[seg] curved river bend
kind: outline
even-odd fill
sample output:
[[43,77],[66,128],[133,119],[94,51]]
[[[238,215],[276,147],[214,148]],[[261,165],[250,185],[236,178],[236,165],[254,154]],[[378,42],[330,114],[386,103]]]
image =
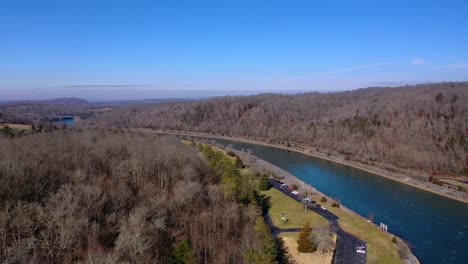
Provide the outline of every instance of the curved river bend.
[[428,192],[379,176],[348,166],[298,153],[277,148],[216,138],[215,141],[224,145],[230,145],[237,150],[251,149],[254,155],[271,163],[285,170],[329,196],[340,200],[345,206],[366,217],[372,212],[376,223],[382,222],[388,225],[389,232],[393,233],[409,242],[415,255],[423,263],[443,264],[441,263],[462,264],[468,263],[468,205],[461,202]]

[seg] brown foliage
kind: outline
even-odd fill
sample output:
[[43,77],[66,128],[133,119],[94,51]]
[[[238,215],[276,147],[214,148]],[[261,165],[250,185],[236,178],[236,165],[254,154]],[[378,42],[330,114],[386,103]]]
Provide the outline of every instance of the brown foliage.
[[259,210],[242,209],[238,204],[224,199],[224,195],[217,184],[219,179],[200,158],[195,149],[181,144],[176,138],[166,137],[155,139],[138,135],[115,133],[103,130],[78,132],[66,131],[45,133],[10,139],[0,138],[2,149],[0,153],[0,262],[15,263],[69,263],[73,262],[102,263],[126,262],[133,263],[167,263],[172,253],[174,243],[185,238],[192,241],[191,246],[199,259],[207,263],[242,263],[245,252],[254,244],[253,225],[259,214]]

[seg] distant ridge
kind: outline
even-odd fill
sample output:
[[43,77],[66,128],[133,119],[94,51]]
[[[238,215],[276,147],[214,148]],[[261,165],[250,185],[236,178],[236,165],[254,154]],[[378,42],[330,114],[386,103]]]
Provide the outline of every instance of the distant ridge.
[[0,105],[3,107],[15,107],[29,105],[44,105],[63,106],[82,107],[105,106],[114,106],[137,105],[146,105],[166,103],[175,102],[187,102],[196,100],[198,99],[172,98],[161,98],[145,99],[125,100],[93,101],[88,101],[84,99],[73,97],[67,98],[58,98],[42,100],[30,100],[8,101],[0,101]]
[[167,98],[154,98],[152,99],[145,99],[125,100],[107,101],[103,101],[93,102],[90,104],[97,105],[103,105],[118,106],[131,105],[152,104],[157,104],[175,102],[187,102],[192,101],[197,99]]
[[44,100],[30,100],[14,101],[4,102],[3,105],[5,107],[14,107],[24,105],[53,105],[74,106],[87,106],[89,105],[88,101],[85,100],[80,98],[72,97],[68,97],[70,98],[60,98]]

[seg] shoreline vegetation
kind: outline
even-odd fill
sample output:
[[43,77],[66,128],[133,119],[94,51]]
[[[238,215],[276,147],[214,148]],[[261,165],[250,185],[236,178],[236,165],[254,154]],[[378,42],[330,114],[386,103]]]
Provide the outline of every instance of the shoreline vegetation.
[[[251,154],[218,146],[208,143],[209,145],[225,152],[234,152],[248,167],[251,174],[255,172],[274,175],[290,186],[297,186],[297,190],[301,193],[308,193],[312,199],[321,205],[325,206],[333,213],[339,217],[339,225],[346,231],[369,244],[368,250],[367,263],[397,263],[394,261],[400,261],[400,263],[413,264],[419,264],[418,259],[414,256],[409,248],[403,240],[388,232],[382,231],[378,226],[373,223],[369,223],[368,219],[358,214],[352,210],[340,204],[339,208],[331,205],[337,202],[334,199],[322,193],[311,185],[304,182],[288,172],[274,165]],[[297,240],[297,234],[293,233],[280,233],[278,237],[285,237]],[[317,218],[312,218],[311,224],[320,226],[323,225],[322,221],[314,222],[323,218],[317,214]],[[285,199],[292,199],[281,193],[280,194]],[[322,196],[326,198],[325,202],[321,201]],[[292,226],[303,226],[297,223]],[[396,243],[391,240],[396,239]],[[316,214],[314,211],[310,213]],[[273,218],[275,216],[269,215]]]
[[[444,187],[431,183],[429,178],[418,174],[418,179],[414,176],[416,173],[412,171],[406,170],[391,171],[374,165],[367,164],[363,164],[357,161],[349,160],[341,154],[326,150],[318,151],[309,146],[297,144],[286,146],[274,143],[239,137],[230,137],[218,135],[214,135],[206,133],[182,131],[166,130],[136,129],[138,130],[154,132],[160,134],[171,134],[184,136],[203,137],[216,139],[216,138],[267,146],[274,147],[296,152],[310,156],[330,161],[365,171],[375,175],[387,178],[403,184],[409,185],[413,187],[468,204],[468,195],[467,193]],[[427,178],[426,182],[419,178]],[[408,176],[404,174],[405,172],[413,176]]]

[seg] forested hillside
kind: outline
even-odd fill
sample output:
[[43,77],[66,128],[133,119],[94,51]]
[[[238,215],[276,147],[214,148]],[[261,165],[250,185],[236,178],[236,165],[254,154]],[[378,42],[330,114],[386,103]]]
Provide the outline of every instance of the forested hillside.
[[147,106],[136,106],[119,108],[107,113],[103,113],[89,120],[89,124],[110,127],[138,127],[206,132],[216,134],[242,136],[266,140],[283,140],[307,144],[359,156],[372,161],[382,161],[403,168],[410,168],[437,174],[468,174],[468,83],[440,83],[394,88],[371,88],[335,93],[310,93],[294,95],[265,94],[254,96],[222,97],[199,101]]
[[70,131],[64,130],[12,138],[0,137],[0,263],[225,263],[276,263],[277,257],[276,245],[263,219],[256,199],[255,182],[243,180],[241,185],[232,186],[228,183],[238,183],[240,175],[234,164],[208,147],[202,148],[206,157],[193,146],[184,145],[174,137],[159,138],[108,130],[92,131]]
[[86,118],[91,114],[90,110],[91,106],[87,101],[77,98],[57,98],[59,99],[32,101],[19,101],[3,103],[0,104],[0,123],[6,123],[25,124],[39,126],[46,126],[50,118],[57,115],[78,116],[82,118]]

